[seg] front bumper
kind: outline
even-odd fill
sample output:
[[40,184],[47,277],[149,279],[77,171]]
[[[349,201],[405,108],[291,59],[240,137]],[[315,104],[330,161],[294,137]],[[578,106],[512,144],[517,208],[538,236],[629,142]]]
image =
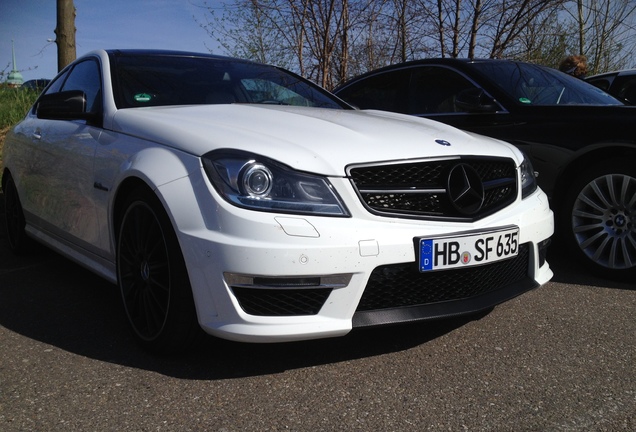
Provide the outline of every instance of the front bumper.
[[[354,327],[439,318],[477,312],[491,307],[547,282],[553,275],[544,258],[548,239],[553,233],[553,216],[544,193],[538,190],[531,196],[479,221],[467,223],[397,219],[371,215],[362,208],[354,194],[342,197],[352,214],[351,218],[308,217],[256,212],[236,208],[219,199],[198,199],[202,213],[196,218],[173,215],[190,277],[200,325],[207,333],[227,339],[250,342],[278,342],[338,336],[346,334]],[[426,273],[419,273],[414,239],[512,225],[519,227],[520,252],[519,257],[482,266]],[[164,196],[184,190],[177,182],[161,188]],[[339,191],[348,189],[334,180]]]

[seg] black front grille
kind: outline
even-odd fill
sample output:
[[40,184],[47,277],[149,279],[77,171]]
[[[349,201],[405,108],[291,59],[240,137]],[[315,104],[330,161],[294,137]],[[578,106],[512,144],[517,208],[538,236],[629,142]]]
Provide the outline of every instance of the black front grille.
[[416,263],[409,263],[381,266],[374,270],[369,280],[356,311],[365,311],[416,306],[449,301],[465,299],[496,291],[502,288],[522,281],[528,278],[529,258],[529,244],[522,244],[517,257],[488,265],[425,273],[420,272]]
[[287,289],[231,287],[241,307],[245,312],[251,315],[264,316],[284,316],[307,315],[316,315],[320,310],[324,304],[332,290],[331,288]]
[[[472,221],[485,217],[514,202],[517,196],[516,165],[512,159],[499,158],[466,157],[440,160],[365,166],[350,167],[349,174],[354,187],[366,207],[375,214],[396,217],[463,220]],[[455,204],[449,191],[449,177],[453,169],[460,164],[465,165],[477,174],[483,187],[483,203],[476,212],[464,212]]]

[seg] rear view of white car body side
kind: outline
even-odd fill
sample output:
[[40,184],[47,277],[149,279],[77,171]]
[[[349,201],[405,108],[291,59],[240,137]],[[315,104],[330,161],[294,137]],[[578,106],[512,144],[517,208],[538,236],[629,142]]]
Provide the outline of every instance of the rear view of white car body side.
[[[536,187],[532,167],[517,149],[501,142],[457,130],[435,122],[385,112],[355,111],[324,91],[285,71],[247,62],[204,55],[154,52],[98,51],[79,59],[56,78],[24,121],[11,132],[5,144],[3,186],[6,199],[8,237],[14,250],[24,249],[23,231],[118,285],[132,330],[142,344],[157,351],[179,349],[192,334],[192,321],[208,333],[227,339],[252,342],[288,341],[344,335],[353,328],[453,316],[485,310],[548,281],[553,275],[544,257],[553,228],[553,216],[544,193]],[[86,74],[73,76],[73,67],[89,61]],[[77,97],[85,115],[77,114]],[[99,73],[98,79],[91,78],[91,68]]]

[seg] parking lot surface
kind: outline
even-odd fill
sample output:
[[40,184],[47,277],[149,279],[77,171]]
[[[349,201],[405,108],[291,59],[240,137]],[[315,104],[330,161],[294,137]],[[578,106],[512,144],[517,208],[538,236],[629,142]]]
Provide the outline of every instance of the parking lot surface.
[[550,261],[556,275],[553,281],[476,317],[354,331],[346,337],[286,344],[251,345],[205,338],[190,352],[171,357],[153,357],[137,347],[128,332],[116,288],[58,255],[41,248],[24,257],[15,257],[8,251],[4,232],[0,233],[0,431],[426,431],[636,431],[636,292],[632,283],[619,283],[588,276],[558,252],[551,253]]

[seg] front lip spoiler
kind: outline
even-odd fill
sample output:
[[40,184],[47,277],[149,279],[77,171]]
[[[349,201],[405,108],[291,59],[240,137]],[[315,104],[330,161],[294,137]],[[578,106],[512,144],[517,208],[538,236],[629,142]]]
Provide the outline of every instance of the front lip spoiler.
[[492,308],[502,303],[540,286],[537,282],[529,277],[519,282],[503,287],[498,290],[467,298],[421,305],[396,308],[361,311],[355,313],[352,320],[353,328],[361,328],[392,324],[441,319],[473,314]]

